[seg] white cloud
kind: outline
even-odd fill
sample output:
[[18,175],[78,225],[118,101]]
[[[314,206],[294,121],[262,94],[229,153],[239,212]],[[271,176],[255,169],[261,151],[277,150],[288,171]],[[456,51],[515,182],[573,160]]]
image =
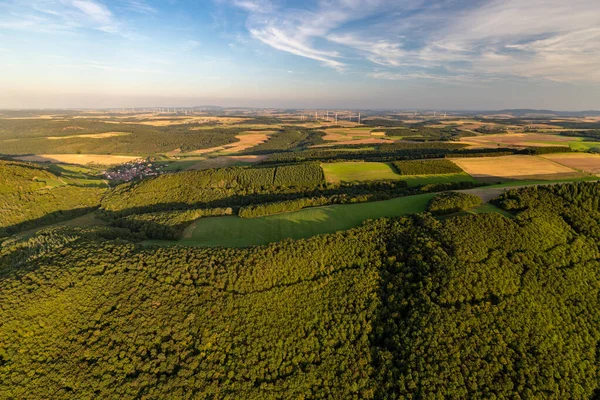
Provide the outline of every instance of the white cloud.
[[[10,0],[3,5],[8,12],[0,13],[0,29],[20,30],[44,33],[74,33],[78,30],[85,29],[92,29],[129,38],[137,37],[126,25],[122,23],[104,3],[98,0]],[[137,7],[143,9],[145,3],[139,0],[126,0],[122,2],[126,7]]]
[[113,24],[113,15],[108,8],[104,5],[100,3],[90,0],[71,0],[71,5],[82,12],[88,17],[94,21],[103,24]]
[[434,3],[421,1],[349,0],[319,0],[311,7],[300,9],[283,8],[264,0],[232,0],[234,4],[249,13],[247,25],[253,37],[276,49],[318,61],[324,65],[340,70],[358,67],[367,61],[376,69],[370,76],[379,79],[405,79],[409,77],[421,79],[470,79],[477,74],[482,79],[506,76],[541,79],[564,82],[600,82],[600,1],[594,0],[482,0],[474,2],[447,0]]
[[132,11],[139,13],[146,14],[156,14],[157,10],[153,7],[149,5],[145,2],[141,0],[121,0],[120,2],[123,8]]

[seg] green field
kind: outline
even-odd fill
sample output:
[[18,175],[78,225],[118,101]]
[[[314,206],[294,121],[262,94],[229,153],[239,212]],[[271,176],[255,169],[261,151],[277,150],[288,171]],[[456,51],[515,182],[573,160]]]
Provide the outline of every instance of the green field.
[[386,217],[395,217],[403,215],[424,212],[428,201],[436,195],[434,193],[398,198],[384,201],[345,205],[338,205],[310,208],[294,212],[250,219],[240,218],[236,216],[216,217],[199,219],[191,229],[191,237],[176,242],[172,241],[147,241],[146,244],[152,244],[171,245],[176,244],[212,247],[218,246],[231,247],[242,247],[254,245],[261,245],[282,240],[286,238],[298,239],[352,228],[358,226],[368,219],[376,219]]
[[403,177],[396,173],[391,165],[387,163],[377,162],[342,162],[338,163],[329,163],[321,164],[327,181],[332,183],[343,182],[369,181],[376,180],[401,180]]
[[396,172],[391,164],[380,162],[342,162],[338,163],[326,163],[322,164],[322,168],[325,174],[326,180],[331,183],[364,181],[383,180],[400,180],[405,181],[412,187],[421,185],[445,183],[466,182],[476,182],[471,176],[465,173],[444,174],[436,175],[401,175]]
[[596,142],[576,141],[572,141],[574,142],[569,142],[569,145],[573,151],[587,151],[593,148],[597,148],[600,149],[600,142]]

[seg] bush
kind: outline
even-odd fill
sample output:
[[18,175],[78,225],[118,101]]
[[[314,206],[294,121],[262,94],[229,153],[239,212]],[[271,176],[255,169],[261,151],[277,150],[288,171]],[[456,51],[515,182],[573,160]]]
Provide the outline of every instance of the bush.
[[482,201],[478,196],[459,192],[445,192],[437,195],[428,203],[427,210],[428,211],[435,215],[445,215],[467,210],[481,205]]

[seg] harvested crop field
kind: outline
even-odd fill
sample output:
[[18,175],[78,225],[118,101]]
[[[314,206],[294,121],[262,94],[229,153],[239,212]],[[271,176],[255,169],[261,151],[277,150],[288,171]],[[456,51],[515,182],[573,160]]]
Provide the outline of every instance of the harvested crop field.
[[12,157],[15,159],[23,161],[38,162],[45,162],[60,163],[84,165],[89,164],[114,165],[120,164],[139,159],[141,157],[135,156],[101,155],[89,154],[44,154],[42,155],[33,155]]
[[450,160],[456,164],[473,177],[482,182],[492,182],[510,180],[525,180],[529,179],[546,180],[567,179],[581,177],[583,174],[573,169],[541,157],[525,155],[509,155],[511,156],[468,158],[454,158]]
[[372,128],[332,128],[326,129],[324,131],[326,135],[322,138],[325,140],[330,141],[346,141],[353,138],[368,138],[372,136]]
[[222,146],[213,147],[213,148],[195,150],[186,154],[205,154],[217,152],[230,153],[237,153],[251,148],[268,140],[272,134],[276,133],[276,131],[264,131],[260,132],[244,132],[236,136],[237,142]]
[[547,134],[529,133],[516,133],[514,134],[501,134],[485,135],[474,137],[465,137],[460,140],[461,143],[468,144],[475,148],[496,148],[500,146],[505,147],[541,147],[564,146],[568,146],[570,141],[578,140],[582,140],[578,138]]
[[99,139],[122,136],[126,136],[132,134],[129,132],[106,132],[108,133],[92,134],[84,134],[64,136],[52,136],[46,137],[46,139],[53,140],[61,140],[77,138]]
[[578,153],[559,153],[557,154],[551,154],[543,155],[542,157],[571,168],[593,174],[600,174],[600,154]]

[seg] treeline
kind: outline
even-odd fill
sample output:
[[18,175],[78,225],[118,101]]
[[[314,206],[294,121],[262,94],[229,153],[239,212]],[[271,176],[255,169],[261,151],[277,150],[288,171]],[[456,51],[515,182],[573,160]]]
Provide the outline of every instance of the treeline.
[[450,160],[440,159],[432,159],[429,160],[396,161],[392,163],[397,172],[401,175],[427,175],[460,173],[464,172],[463,170]]
[[310,207],[327,205],[332,203],[331,199],[324,197],[317,197],[315,198],[300,198],[278,202],[246,206],[240,208],[238,214],[241,218],[253,218],[287,212],[295,211]]
[[386,136],[399,137],[406,138],[412,141],[420,141],[424,142],[431,141],[451,141],[460,139],[461,137],[476,136],[473,133],[460,130],[455,127],[438,128],[421,126],[412,128],[406,127],[402,128],[378,129],[374,129],[373,132],[384,132]]
[[591,130],[581,131],[564,131],[560,132],[560,135],[563,136],[573,137],[586,138],[594,140],[600,140],[600,129],[589,129]]
[[469,210],[482,204],[481,198],[471,194],[459,192],[445,192],[437,195],[432,199],[430,201],[427,206],[427,211],[431,212],[434,215],[446,215]]
[[495,214],[450,217],[442,221],[427,215],[368,222],[362,227],[335,234],[244,249],[173,247],[140,247],[126,241],[124,230],[63,228],[44,231],[30,238],[10,238],[0,246],[0,378],[0,398],[37,399],[51,395],[53,399],[92,398],[328,398],[353,399],[442,398],[593,398],[600,387],[600,372],[596,351],[600,342],[600,234],[589,221],[600,221],[598,206],[599,183],[589,183],[547,188],[527,188],[509,192],[501,201],[516,205],[514,220]]
[[467,149],[465,144],[432,142],[419,143],[397,142],[398,143],[380,145],[376,150],[361,149],[362,146],[345,146],[338,149],[310,149],[301,151],[274,153],[261,163],[265,165],[285,163],[293,163],[309,161],[333,162],[354,161],[358,160],[378,162],[384,162],[402,160],[432,159],[450,157],[469,157],[492,156],[519,154],[530,154],[523,150],[503,148],[483,149]]

